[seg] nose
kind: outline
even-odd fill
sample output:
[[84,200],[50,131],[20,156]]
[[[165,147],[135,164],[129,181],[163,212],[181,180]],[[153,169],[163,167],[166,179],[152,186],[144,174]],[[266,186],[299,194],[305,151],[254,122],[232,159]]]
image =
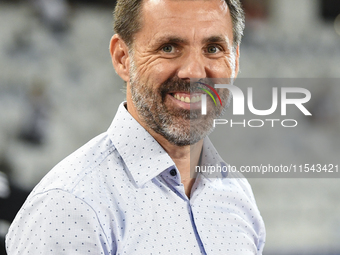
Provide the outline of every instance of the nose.
[[202,53],[196,52],[189,52],[188,55],[181,60],[181,65],[178,71],[178,76],[180,79],[201,78],[206,78],[206,69],[204,61],[204,56],[203,58]]

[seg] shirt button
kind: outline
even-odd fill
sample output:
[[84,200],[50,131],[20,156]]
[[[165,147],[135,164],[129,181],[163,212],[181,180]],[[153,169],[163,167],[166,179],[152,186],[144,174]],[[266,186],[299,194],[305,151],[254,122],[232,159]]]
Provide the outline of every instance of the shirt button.
[[177,171],[175,169],[171,169],[173,170],[170,170],[170,175],[172,176],[176,176],[177,175]]

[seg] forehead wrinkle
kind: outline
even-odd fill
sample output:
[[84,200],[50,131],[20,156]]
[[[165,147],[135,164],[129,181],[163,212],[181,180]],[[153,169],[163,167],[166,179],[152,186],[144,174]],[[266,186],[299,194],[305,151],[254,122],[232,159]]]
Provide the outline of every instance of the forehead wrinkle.
[[[178,13],[173,13],[173,9],[167,9],[166,2],[219,2],[217,9],[213,10],[209,10],[209,11],[202,7],[196,12],[195,17],[199,17],[201,22],[208,22],[218,16],[218,12],[221,11],[224,15],[228,16],[229,8],[225,0],[217,0],[213,1],[209,0],[144,0],[142,15],[145,16],[145,12],[153,12],[157,11],[154,8],[162,9],[162,16],[157,19],[169,19],[178,20]],[[192,20],[192,17],[186,16],[186,9],[182,9],[183,12],[181,16],[182,19]]]
[[[183,44],[189,44],[190,41],[196,41],[197,38],[202,44],[202,39],[199,39],[204,31],[209,35],[210,29],[214,26],[213,23],[220,21],[223,28],[226,24],[224,22],[226,17],[231,19],[228,6],[224,0],[220,0],[210,1],[213,2],[218,3],[218,8],[208,12],[208,10],[202,6],[198,8],[195,17],[196,21],[193,25],[190,35],[186,34],[179,35],[176,31],[172,31],[174,27],[181,26],[188,20],[193,21],[192,13],[188,13],[191,15],[185,15],[187,8],[183,9],[182,15],[178,16],[178,12],[174,13],[172,8],[168,10],[164,9],[166,6],[166,2],[211,2],[208,0],[146,0],[144,4],[142,17],[144,26],[148,23],[148,27],[154,31],[159,28],[157,32],[153,35],[151,40],[146,44],[154,47],[154,46],[163,42]],[[161,15],[154,15],[156,6],[164,11]],[[229,36],[232,36],[232,30],[230,33],[223,41],[229,46],[231,46],[229,42]],[[168,32],[161,29],[164,23]],[[222,12],[224,17],[220,16],[218,13]],[[169,27],[165,24],[173,24]],[[158,34],[160,37],[156,38]]]

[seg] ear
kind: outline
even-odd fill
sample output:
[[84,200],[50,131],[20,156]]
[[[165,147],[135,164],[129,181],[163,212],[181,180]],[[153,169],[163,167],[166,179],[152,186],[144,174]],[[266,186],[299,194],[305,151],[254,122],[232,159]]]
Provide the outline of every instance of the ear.
[[238,75],[239,69],[239,60],[240,54],[239,45],[238,45],[236,50],[235,63],[235,76],[234,78],[236,79]]
[[111,39],[110,43],[110,47],[109,47],[112,60],[112,63],[117,73],[123,80],[127,82],[129,79],[129,71],[130,65],[129,56],[128,52],[129,52],[128,48],[125,42],[120,38],[118,34],[115,34]]

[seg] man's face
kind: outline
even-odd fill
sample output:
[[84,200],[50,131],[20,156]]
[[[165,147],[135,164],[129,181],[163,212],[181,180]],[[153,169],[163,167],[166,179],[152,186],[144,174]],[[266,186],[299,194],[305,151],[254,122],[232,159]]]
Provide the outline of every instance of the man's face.
[[[223,0],[216,0],[206,1],[202,0],[190,1],[166,0],[146,0],[143,5],[142,18],[142,29],[135,35],[130,58],[130,80],[127,88],[131,93],[131,98],[127,97],[129,107],[136,108],[129,112],[134,112],[139,116],[135,116],[147,127],[166,138],[170,143],[180,146],[193,144],[200,140],[212,131],[213,120],[220,115],[223,107],[212,107],[213,102],[208,100],[208,114],[200,117],[200,97],[202,90],[190,85],[190,79],[219,78],[227,78],[234,77],[238,69],[238,52],[234,52],[232,46],[233,39],[232,22],[227,5]],[[226,90],[219,93],[225,105],[228,99],[228,92]]]

